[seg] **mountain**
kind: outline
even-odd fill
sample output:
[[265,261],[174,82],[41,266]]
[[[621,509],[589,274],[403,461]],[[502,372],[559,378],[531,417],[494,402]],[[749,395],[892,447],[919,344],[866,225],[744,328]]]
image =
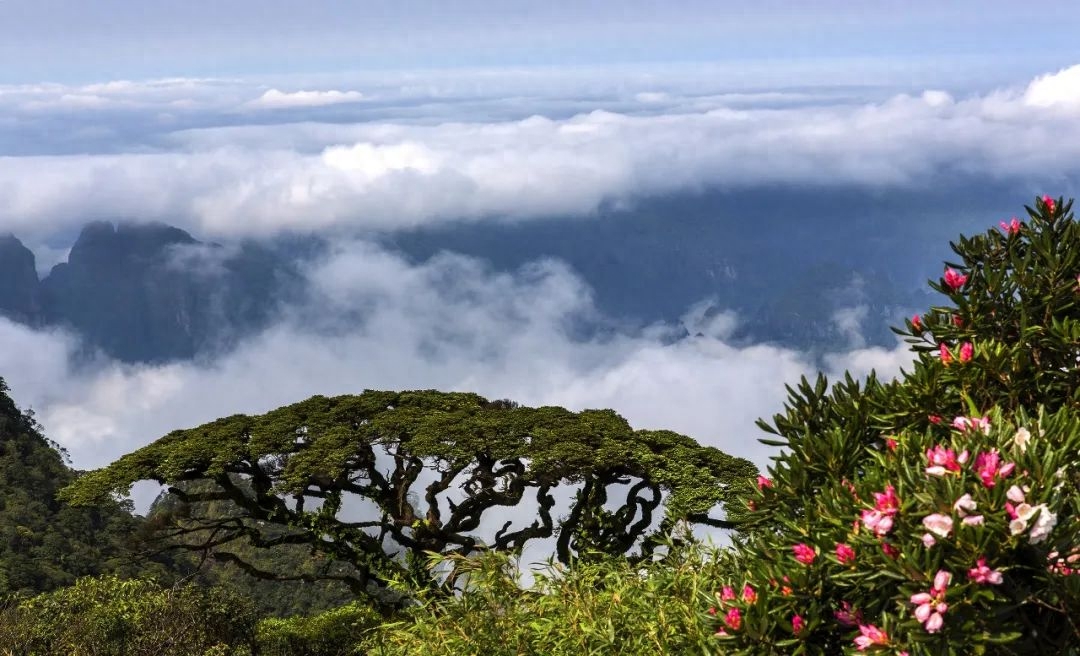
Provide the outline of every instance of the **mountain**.
[[638,325],[676,321],[692,306],[706,300],[712,312],[735,311],[738,323],[735,341],[773,342],[805,350],[824,351],[862,345],[892,345],[895,337],[888,328],[928,302],[924,281],[940,274],[941,260],[950,254],[941,245],[958,232],[985,231],[1011,202],[975,185],[914,195],[903,190],[806,189],[713,190],[641,200],[632,207],[606,207],[591,216],[526,221],[436,225],[385,235],[383,242],[419,263],[444,250],[487,259],[497,271],[510,271],[539,258],[554,258],[567,263],[592,286],[597,307],[609,318]]
[[[800,189],[716,190],[642,200],[631,206],[602,207],[594,216],[556,217],[526,221],[449,222],[420,228],[389,231],[375,238],[385,247],[419,263],[445,250],[476,257],[502,273],[546,257],[566,262],[591,288],[601,319],[576,328],[586,335],[593,331],[642,327],[658,322],[676,323],[694,305],[708,315],[732,310],[738,318],[736,332],[725,337],[740,343],[771,342],[813,352],[895,343],[889,327],[930,302],[924,281],[937,276],[949,250],[937,246],[959,232],[972,233],[994,225],[1018,195],[1013,189],[989,194],[984,185],[969,184],[928,191],[916,196],[905,190]],[[39,283],[32,254],[12,235],[0,239],[0,314],[32,326],[65,326],[84,338],[86,345],[123,361],[162,362],[214,355],[273,322],[287,306],[306,300],[304,265],[324,252],[328,242],[312,237],[221,245],[201,242],[182,230],[162,224],[92,223],[83,228],[66,262],[58,265]]]
[[239,338],[270,323],[282,301],[302,287],[296,257],[282,257],[273,244],[246,242],[230,247],[199,242],[185,231],[159,223],[144,224],[95,222],[85,226],[72,248],[67,262],[56,265],[39,283],[32,254],[14,237],[0,239],[0,314],[30,325],[53,325],[67,327],[83,337],[88,345],[122,361],[160,362],[192,358],[201,353],[228,348]]
[[41,318],[40,291],[33,253],[28,249],[12,234],[0,237],[0,313],[23,323],[31,323]]

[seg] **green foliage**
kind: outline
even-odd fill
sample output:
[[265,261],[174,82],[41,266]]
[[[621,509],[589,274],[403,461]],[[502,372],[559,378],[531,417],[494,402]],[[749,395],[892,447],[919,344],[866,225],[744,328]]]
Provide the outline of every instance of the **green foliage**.
[[[193,581],[205,586],[225,588],[252,600],[261,615],[282,617],[311,615],[344,605],[355,598],[349,587],[336,580],[270,580],[253,576],[233,563],[204,557],[197,551],[174,551],[172,553],[180,569],[190,572]],[[314,555],[309,547],[296,544],[284,544],[261,549],[240,541],[228,544],[228,549],[242,561],[261,571],[307,574],[313,578],[328,565],[327,560]],[[147,527],[152,531],[160,527],[169,527],[176,515],[195,513],[202,516],[223,517],[236,514],[235,504],[228,501],[210,501],[199,503],[194,511],[172,494],[163,491],[153,503],[147,516]],[[212,489],[212,485],[205,482],[189,482],[179,486],[187,492]],[[159,543],[158,548],[166,549],[171,545],[182,544],[189,536],[182,534]]]
[[[269,580],[251,576],[242,569],[228,562],[218,562],[211,559],[202,563],[192,580],[200,585],[225,589],[252,601],[260,616],[284,617],[312,615],[346,604],[355,597],[348,587],[335,581]],[[239,553],[241,558],[256,564],[261,570],[279,572],[303,571],[306,567],[318,572],[318,565],[313,563],[309,549],[295,545],[284,545],[280,547],[262,550],[238,543],[229,547]],[[177,554],[177,560],[191,570],[200,565],[197,554]]]
[[257,627],[257,640],[261,656],[347,656],[358,652],[361,645],[371,638],[372,632],[383,622],[383,617],[371,606],[362,602],[355,602],[308,617],[301,616],[284,619],[275,618],[263,620]]
[[365,643],[369,654],[392,656],[425,653],[433,656],[458,654],[566,656],[613,654],[636,655],[706,653],[713,644],[712,633],[698,600],[719,582],[724,571],[718,569],[713,551],[686,545],[660,562],[632,564],[623,559],[576,561],[570,568],[558,565],[538,576],[530,588],[523,590],[514,564],[505,554],[489,554],[475,558],[452,557],[448,564],[438,557],[434,565],[448,567],[459,574],[464,593],[453,599],[435,599],[405,612],[399,621],[385,625]]
[[[202,550],[260,577],[343,581],[357,594],[380,594],[390,581],[411,577],[418,585],[435,585],[421,565],[424,552],[467,554],[486,549],[517,551],[532,539],[555,537],[557,557],[564,562],[588,553],[625,554],[639,545],[645,557],[681,520],[732,527],[739,505],[729,505],[727,519],[711,517],[710,510],[746,494],[756,471],[752,464],[669,431],[634,431],[623,418],[608,410],[569,411],[556,407],[528,408],[464,393],[368,391],[358,396],[316,397],[255,417],[235,415],[193,429],[176,431],[98,471],[85,474],[60,494],[76,504],[93,504],[128,490],[135,481],[149,479],[166,484],[179,503],[165,534],[188,548]],[[243,543],[261,550],[290,545],[306,545],[320,566],[319,572],[271,572],[228,547]],[[513,527],[509,521],[486,542],[474,533],[489,510],[517,506],[531,497],[540,509],[532,522]],[[561,485],[581,485],[567,517],[553,518],[554,489]],[[342,510],[350,495],[374,505],[364,518],[345,519]],[[608,504],[613,493],[623,499],[621,506]]]
[[32,594],[72,583],[77,577],[105,573],[119,573],[132,576],[149,574],[162,575],[166,572],[164,565],[137,557],[138,522],[126,508],[110,499],[104,499],[96,507],[76,508],[55,499],[57,491],[74,480],[75,474],[67,466],[59,449],[40,434],[32,416],[20,412],[6,392],[7,388],[0,378],[0,596],[13,593]]
[[254,643],[255,616],[248,601],[220,590],[202,588],[190,585],[164,589],[151,582],[104,577],[80,579],[72,586],[10,605],[0,616],[0,654],[7,656],[175,656],[248,654]]
[[1080,365],[1080,229],[1071,212],[1072,201],[1042,199],[1028,210],[1030,220],[953,243],[959,259],[933,287],[951,301],[907,322],[903,331],[918,357],[912,369],[895,382],[845,380],[829,389],[824,379],[792,388],[786,411],[764,426],[786,450],[775,458],[745,527],[725,561],[733,575],[715,593],[717,649],[729,653],[847,653],[857,649],[908,654],[1074,654],[1080,652],[1080,522],[1076,519],[1080,501]]

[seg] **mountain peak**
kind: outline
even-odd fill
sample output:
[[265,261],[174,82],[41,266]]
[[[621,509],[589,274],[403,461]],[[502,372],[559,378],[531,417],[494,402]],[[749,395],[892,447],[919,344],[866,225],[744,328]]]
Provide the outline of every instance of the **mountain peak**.
[[71,250],[68,263],[73,265],[120,266],[131,261],[158,258],[166,247],[178,244],[195,244],[200,243],[185,231],[159,222],[147,223],[95,221],[86,225],[83,229]]
[[18,239],[10,233],[0,236],[0,314],[24,322],[31,322],[39,312],[39,282],[36,271],[34,254]]

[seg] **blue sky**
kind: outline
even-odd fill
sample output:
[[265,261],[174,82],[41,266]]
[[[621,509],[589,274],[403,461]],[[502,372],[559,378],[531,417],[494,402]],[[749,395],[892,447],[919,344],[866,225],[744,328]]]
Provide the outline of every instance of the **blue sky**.
[[634,0],[621,1],[458,1],[416,0],[367,2],[262,0],[155,0],[147,3],[130,0],[0,0],[0,82],[62,81],[75,82],[185,75],[239,76],[355,70],[476,66],[598,64],[646,62],[771,60],[885,58],[901,66],[905,60],[938,60],[942,66],[975,59],[998,68],[1032,72],[1064,59],[1080,60],[1080,46],[1067,26],[1078,24],[1080,5],[1069,2],[1014,2],[1005,0],[853,3],[845,0],[737,2]]

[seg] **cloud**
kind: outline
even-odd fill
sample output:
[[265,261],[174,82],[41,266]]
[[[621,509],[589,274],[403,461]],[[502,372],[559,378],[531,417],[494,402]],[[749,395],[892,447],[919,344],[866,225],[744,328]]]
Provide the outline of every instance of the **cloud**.
[[[611,407],[625,415],[635,427],[674,429],[765,466],[771,451],[759,444],[754,419],[780,411],[784,396],[783,384],[814,373],[818,366],[804,353],[769,345],[735,345],[726,341],[738,319],[729,313],[711,314],[692,308],[680,326],[655,325],[643,331],[610,330],[601,336],[581,337],[574,328],[583,321],[601,321],[585,283],[557,261],[538,261],[511,273],[498,273],[475,259],[446,254],[416,266],[367,242],[340,242],[332,254],[306,272],[314,290],[311,301],[290,309],[278,323],[214,362],[189,362],[164,365],[126,365],[101,359],[80,365],[72,364],[77,342],[62,332],[43,333],[0,320],[0,374],[6,377],[19,404],[34,408],[48,436],[68,448],[77,467],[97,467],[178,427],[187,427],[237,412],[258,413],[317,394],[360,393],[364,388],[465,390],[533,405],[556,404],[575,409]],[[864,374],[871,366],[888,375],[912,358],[900,345],[895,349],[858,349],[829,356],[826,367],[833,375],[851,367]],[[672,339],[687,332],[698,337]]]
[[337,104],[357,102],[364,99],[364,95],[357,91],[342,91],[336,90],[283,92],[277,89],[270,89],[257,98],[246,105],[253,108],[272,109],[302,107],[318,107]]
[[1028,86],[1023,96],[1023,101],[1030,106],[1043,108],[1052,107],[1060,107],[1075,108],[1080,105],[1080,66],[1074,66],[1059,71],[1055,73],[1042,75],[1033,80]]
[[[165,126],[178,119],[154,118],[157,136],[129,152],[0,158],[0,229],[40,235],[97,217],[165,220],[206,236],[268,234],[288,230],[389,230],[454,220],[513,221],[540,217],[589,215],[605,205],[623,205],[650,196],[687,192],[707,187],[744,188],[764,185],[898,187],[915,189],[953,175],[1017,181],[1052,179],[1059,184],[1080,172],[1080,113],[1064,105],[1076,68],[1034,81],[1029,87],[958,98],[942,90],[868,101],[822,94],[806,102],[761,96],[687,96],[685,90],[658,90],[653,81],[641,91],[623,91],[622,111],[595,109],[561,117],[536,115],[510,120],[466,122],[439,117],[433,122],[378,120],[293,123],[171,130]],[[175,104],[185,92],[206,99],[214,96],[199,85],[181,81],[149,87],[151,96]],[[80,90],[82,96],[138,104],[128,84]],[[327,91],[271,97],[310,101],[340,98]],[[244,90],[222,83],[223,94],[236,100],[233,109],[244,106]],[[390,113],[427,112],[423,106],[398,106]],[[509,107],[515,99],[502,96],[490,104]]]

